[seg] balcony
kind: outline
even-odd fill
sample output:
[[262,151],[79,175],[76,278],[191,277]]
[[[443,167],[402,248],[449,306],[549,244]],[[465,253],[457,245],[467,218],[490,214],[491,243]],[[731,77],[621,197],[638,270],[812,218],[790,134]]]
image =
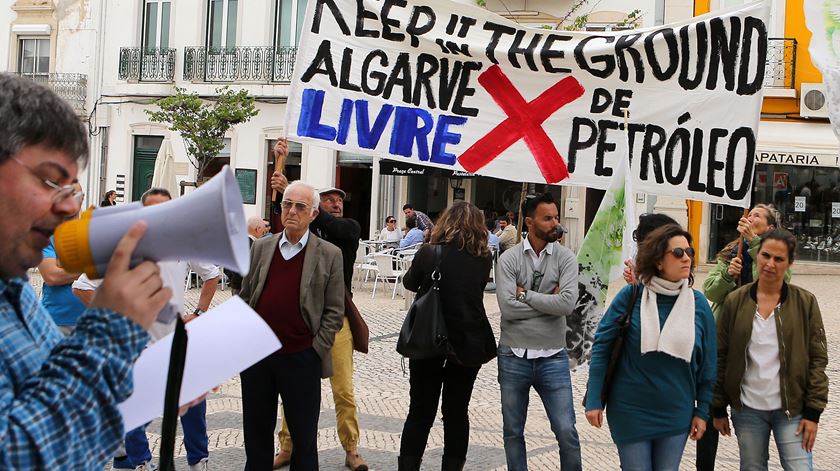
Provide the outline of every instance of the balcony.
[[172,83],[174,79],[176,50],[172,48],[151,48],[125,47],[120,49],[118,76],[120,80],[147,82]]
[[764,89],[794,89],[795,83],[795,71],[797,40],[794,38],[769,38],[768,44],[765,73],[763,85]]
[[244,82],[287,83],[291,80],[297,49],[296,47],[252,47],[246,46],[226,48],[210,48],[198,46],[184,48],[184,80],[196,82]]
[[66,100],[79,115],[86,115],[85,107],[85,103],[87,95],[87,75],[72,73],[52,73],[48,74],[19,74],[22,76],[44,85],[50,89],[60,97]]

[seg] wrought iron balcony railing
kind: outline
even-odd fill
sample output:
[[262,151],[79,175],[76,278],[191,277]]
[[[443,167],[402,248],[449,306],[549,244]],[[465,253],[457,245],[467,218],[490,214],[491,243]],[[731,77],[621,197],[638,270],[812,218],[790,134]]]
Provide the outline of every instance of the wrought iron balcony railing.
[[86,114],[85,109],[85,103],[87,95],[87,75],[81,74],[69,73],[32,74],[22,73],[20,75],[31,79],[48,87],[60,97],[66,100],[78,114],[82,115]]
[[281,47],[276,49],[274,56],[274,74],[273,81],[278,82],[290,82],[291,80],[297,53],[297,47]]
[[223,48],[210,48],[198,46],[184,48],[184,80],[202,82],[289,82],[291,79],[297,48],[289,47],[273,48],[275,47],[246,46]]
[[794,88],[795,84],[795,71],[797,40],[794,38],[769,38],[768,45],[765,74],[763,86],[771,88]]
[[119,80],[151,82],[165,82],[170,83],[174,81],[176,50],[172,48],[151,48],[125,47],[120,49],[119,66]]

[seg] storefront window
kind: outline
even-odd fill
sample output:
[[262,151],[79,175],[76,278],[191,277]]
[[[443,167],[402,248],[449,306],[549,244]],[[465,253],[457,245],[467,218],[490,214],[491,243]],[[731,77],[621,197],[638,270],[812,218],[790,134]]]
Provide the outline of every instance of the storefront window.
[[[474,181],[475,193],[475,202],[484,213],[485,217],[495,219],[508,213],[513,213],[514,223],[519,212],[519,208],[522,191],[522,183],[488,177],[476,177]],[[557,185],[535,184],[531,183],[527,185],[526,194],[531,194],[549,192],[553,195],[558,204],[562,206],[562,187]]]
[[[758,204],[773,204],[782,215],[780,226],[794,234],[798,241],[796,261],[840,262],[840,171],[837,167],[764,164],[758,163],[756,169],[751,206]],[[719,250],[738,236],[737,223],[742,215],[742,209],[714,204],[710,206],[710,240],[708,261],[713,262]]]
[[798,242],[797,259],[805,261],[820,261],[833,262],[840,261],[840,187],[840,169],[833,167],[813,167],[757,164],[753,199],[754,203],[772,202],[782,214],[782,226],[797,236]]

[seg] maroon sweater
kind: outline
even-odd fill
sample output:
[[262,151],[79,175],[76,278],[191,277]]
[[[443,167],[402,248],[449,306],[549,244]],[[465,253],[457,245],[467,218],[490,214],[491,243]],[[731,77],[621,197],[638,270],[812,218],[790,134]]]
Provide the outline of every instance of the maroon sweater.
[[305,249],[289,260],[285,260],[277,246],[265,282],[264,288],[256,308],[257,313],[261,316],[272,329],[282,344],[281,353],[294,353],[306,350],[312,346],[312,334],[302,317],[299,304],[300,296],[300,287],[305,256]]

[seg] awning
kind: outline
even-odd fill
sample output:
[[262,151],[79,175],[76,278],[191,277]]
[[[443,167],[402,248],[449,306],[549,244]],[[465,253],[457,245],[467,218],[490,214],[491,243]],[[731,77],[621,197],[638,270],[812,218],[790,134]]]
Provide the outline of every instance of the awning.
[[785,121],[761,121],[758,130],[758,137],[756,151],[756,163],[811,166],[823,166],[836,167],[838,154],[840,150],[837,139],[828,123]]
[[415,165],[410,163],[384,159],[379,161],[381,175],[414,176],[446,177],[451,178],[472,178],[477,175],[461,170],[451,170],[434,167],[430,167]]

